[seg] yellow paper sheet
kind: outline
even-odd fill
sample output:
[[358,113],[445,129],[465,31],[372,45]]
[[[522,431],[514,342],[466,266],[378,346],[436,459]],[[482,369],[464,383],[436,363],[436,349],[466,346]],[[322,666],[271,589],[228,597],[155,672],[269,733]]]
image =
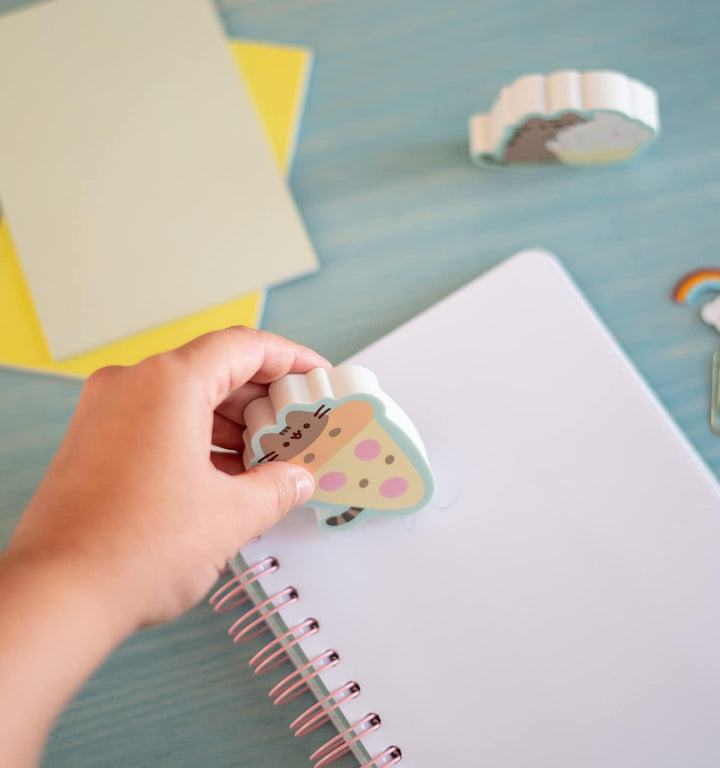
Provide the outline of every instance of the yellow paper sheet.
[[[9,230],[8,222],[3,217],[0,221],[0,365],[33,369],[41,372],[83,377],[104,366],[113,364],[130,365],[148,356],[178,346],[205,332],[238,324],[258,327],[265,297],[264,292],[257,292],[144,333],[139,334],[60,362],[53,361],[43,335]],[[306,49],[231,41],[231,48],[239,71],[245,79],[280,168],[287,173],[292,162],[312,59],[312,53]]]

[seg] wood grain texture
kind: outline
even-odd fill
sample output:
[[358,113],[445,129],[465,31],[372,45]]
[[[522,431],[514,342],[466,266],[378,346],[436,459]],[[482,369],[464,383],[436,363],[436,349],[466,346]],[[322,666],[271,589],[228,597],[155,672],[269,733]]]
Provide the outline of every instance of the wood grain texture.
[[[500,0],[432,2],[428,0],[217,0],[230,35],[311,46],[317,56],[291,185],[323,264],[321,273],[270,292],[264,326],[314,346],[336,363],[522,247],[541,245],[559,256],[664,403],[715,472],[720,474],[720,442],[708,427],[710,357],[720,338],[700,321],[697,309],[673,306],[668,294],[679,275],[699,265],[720,265],[720,146],[715,137],[720,124],[719,67],[720,7],[715,0],[699,0],[691,5],[659,0],[593,2],[589,0]],[[321,737],[295,742],[285,727],[301,704],[275,711],[265,695],[268,680],[252,678],[244,663],[249,654],[230,645],[223,631],[228,622],[200,607],[173,625],[141,634],[124,645],[96,675],[62,718],[49,743],[45,765],[61,768],[83,766],[306,766],[308,748],[319,745]],[[503,85],[528,72],[562,68],[616,68],[653,85],[659,91],[663,136],[644,158],[628,166],[584,171],[558,168],[524,173],[493,173],[472,168],[467,159],[466,120],[471,113],[488,108]],[[80,390],[76,384],[0,371],[0,534],[4,541],[58,443]],[[0,11],[22,4],[16,0],[0,0]],[[432,346],[443,339],[428,339],[429,372],[432,368]]]

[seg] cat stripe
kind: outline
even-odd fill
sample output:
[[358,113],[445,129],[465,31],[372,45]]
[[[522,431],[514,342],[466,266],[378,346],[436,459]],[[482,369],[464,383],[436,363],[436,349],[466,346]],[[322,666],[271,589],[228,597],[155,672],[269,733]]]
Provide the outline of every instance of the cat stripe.
[[339,515],[330,517],[325,520],[326,524],[333,527],[351,522],[353,520],[362,512],[364,508],[355,507],[351,507]]

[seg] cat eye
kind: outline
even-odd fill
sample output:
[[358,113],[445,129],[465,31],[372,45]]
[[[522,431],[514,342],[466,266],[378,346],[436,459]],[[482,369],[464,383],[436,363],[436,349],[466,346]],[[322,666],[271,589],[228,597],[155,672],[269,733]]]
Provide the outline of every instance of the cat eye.
[[310,424],[309,423],[306,423],[302,425],[304,429],[308,429],[310,428]]

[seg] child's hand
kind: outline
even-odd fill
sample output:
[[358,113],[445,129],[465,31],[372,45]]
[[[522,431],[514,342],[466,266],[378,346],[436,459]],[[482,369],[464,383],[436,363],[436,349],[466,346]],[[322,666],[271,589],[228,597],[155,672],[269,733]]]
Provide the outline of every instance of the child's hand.
[[268,333],[235,328],[206,335],[177,350],[151,358],[133,367],[105,368],[88,379],[74,417],[58,453],[24,515],[8,550],[9,559],[64,563],[97,587],[116,612],[123,612],[127,631],[173,618],[202,598],[230,557],[250,539],[271,526],[291,508],[306,501],[313,492],[313,477],[300,467],[277,461],[244,472],[239,454],[210,453],[211,445],[242,451],[243,409],[249,401],[266,393],[268,383],[289,372],[305,372],[315,367],[329,367],[329,363],[314,352]]
[[248,401],[266,393],[268,383],[289,372],[303,372],[330,364],[312,351],[267,333],[237,327],[207,335],[175,351],[154,357],[134,367],[103,369],[88,380],[63,444],[29,505],[0,564],[0,735],[4,765],[33,766],[52,722],[71,695],[114,646],[136,628],[172,618],[198,601],[212,584],[224,564],[243,544],[276,522],[290,508],[307,500],[313,492],[313,479],[304,469],[276,461],[244,473],[239,454],[210,454],[210,445],[242,450],[242,413]]

